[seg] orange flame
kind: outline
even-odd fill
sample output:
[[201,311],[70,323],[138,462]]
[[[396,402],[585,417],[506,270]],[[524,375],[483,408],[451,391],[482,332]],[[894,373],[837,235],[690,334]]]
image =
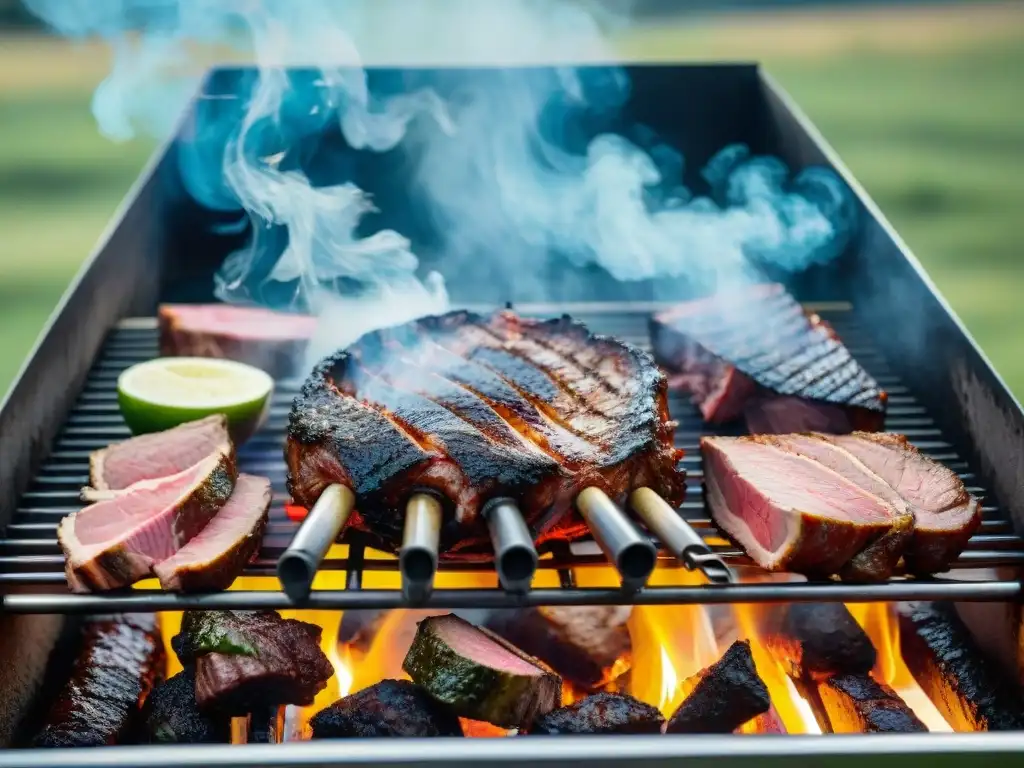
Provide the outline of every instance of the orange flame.
[[889,685],[903,700],[931,732],[952,732],[953,729],[914,679],[904,661],[900,650],[899,625],[893,604],[884,603],[869,603],[865,604],[847,604],[847,608],[871,639],[877,651],[876,666],[872,672],[873,676]]

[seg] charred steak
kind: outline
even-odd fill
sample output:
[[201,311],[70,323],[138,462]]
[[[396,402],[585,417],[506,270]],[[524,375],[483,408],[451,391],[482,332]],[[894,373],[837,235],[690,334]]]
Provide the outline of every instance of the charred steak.
[[415,487],[430,487],[446,497],[451,513],[441,535],[441,551],[450,557],[491,557],[487,531],[479,513],[484,502],[496,494],[517,498],[536,539],[571,538],[586,530],[573,508],[573,499],[586,486],[597,486],[618,500],[636,486],[650,486],[672,504],[681,503],[685,479],[677,465],[682,453],[673,447],[674,424],[668,418],[664,377],[647,354],[614,339],[594,335],[568,317],[545,321],[528,320],[507,312],[485,317],[466,312],[453,312],[366,335],[354,345],[319,364],[305,384],[291,411],[286,452],[290,491],[296,503],[309,508],[328,484],[341,483],[351,488],[359,501],[349,523],[376,536],[379,546],[393,551],[400,545],[405,500]]
[[528,732],[537,735],[588,734],[660,734],[664,723],[664,718],[658,709],[629,695],[601,692],[582,699],[568,706],[556,709],[536,719]]
[[240,473],[231,497],[201,532],[169,558],[154,565],[153,570],[164,589],[183,592],[220,590],[227,589],[259,550],[267,523],[272,496],[270,479]]
[[141,435],[94,452],[90,455],[90,482],[95,491],[121,490],[140,481],[159,479],[184,471],[220,449],[233,454],[227,427],[227,419],[222,415],[214,415],[197,421],[189,422],[163,432]]
[[172,639],[172,645],[183,666],[195,665],[197,705],[204,711],[236,716],[260,709],[284,704],[309,705],[333,674],[333,667],[320,647],[321,627],[292,619],[283,619],[274,611],[187,611],[182,619],[181,632]]
[[725,423],[744,416],[750,433],[780,433],[808,431],[843,433],[857,429],[871,431],[882,429],[887,396],[852,356],[830,327],[818,315],[808,314],[780,284],[762,284],[682,304],[652,317],[650,329],[655,358],[671,373],[673,385],[691,394],[706,422]]
[[230,718],[223,716],[211,716],[199,710],[195,696],[195,668],[189,667],[155,687],[146,700],[144,708],[145,736],[150,743],[230,743]]
[[233,306],[225,304],[165,304],[160,307],[158,315],[161,355],[207,357],[230,359],[256,366],[277,377],[293,375],[303,361],[307,345],[316,328],[316,319],[310,316],[278,312],[261,308]]
[[439,702],[414,683],[403,680],[385,680],[339,700],[315,715],[310,721],[313,739],[367,737],[407,737],[464,736],[459,719],[446,705]]
[[75,662],[71,677],[56,699],[46,719],[46,723],[32,743],[37,747],[85,747],[117,744],[128,737],[138,722],[143,701],[163,674],[165,657],[156,614],[126,614],[89,619],[84,627],[82,648]]

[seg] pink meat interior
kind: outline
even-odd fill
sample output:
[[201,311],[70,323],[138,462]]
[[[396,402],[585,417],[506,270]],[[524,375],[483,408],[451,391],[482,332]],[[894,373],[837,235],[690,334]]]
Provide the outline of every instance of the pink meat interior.
[[450,617],[444,617],[432,620],[436,623],[436,630],[441,638],[461,655],[481,665],[520,675],[538,676],[544,674],[542,670],[506,648],[473,626],[456,618]]
[[262,477],[240,474],[231,497],[206,527],[173,556],[161,564],[161,570],[172,571],[176,568],[187,564],[208,562],[224,554],[242,537],[248,534],[261,516],[266,506],[266,498],[270,491],[270,481]]
[[218,418],[208,418],[181,426],[164,432],[140,436],[111,447],[104,458],[103,475],[108,487],[115,490],[123,489],[137,482],[165,477],[181,472],[200,462],[228,440],[227,432],[223,421]]
[[892,508],[838,474],[807,458],[752,441],[717,439],[705,443],[705,453],[717,483],[726,497],[730,511],[743,519],[758,542],[773,552],[783,544],[790,530],[792,513],[808,514],[823,518],[860,524],[885,523],[893,518]]
[[112,499],[104,500],[83,509],[75,519],[75,535],[80,543],[85,546],[102,544],[114,539],[123,539],[140,527],[156,522],[158,518],[167,517],[182,497],[210,471],[211,463],[204,461],[155,485],[128,491]]
[[181,323],[182,327],[212,335],[225,335],[241,338],[272,340],[308,339],[314,334],[317,319],[309,316],[277,312],[256,308],[213,305],[205,306],[181,305],[169,307]]

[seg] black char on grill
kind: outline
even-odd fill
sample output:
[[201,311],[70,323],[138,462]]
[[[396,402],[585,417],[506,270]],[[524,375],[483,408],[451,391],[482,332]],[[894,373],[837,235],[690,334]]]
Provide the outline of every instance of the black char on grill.
[[869,637],[842,603],[794,603],[774,611],[769,627],[765,633],[765,644],[775,659],[783,665],[791,678],[820,680],[833,674],[851,673],[866,674],[876,665],[877,653]]
[[959,555],[980,523],[980,503],[967,492],[960,478],[949,469],[918,452],[902,435],[857,432],[850,435],[757,435],[738,438],[708,437],[701,439],[708,504],[717,525],[742,546],[759,565],[769,570],[789,570],[820,578],[835,574],[852,581],[877,581],[890,577],[901,557],[910,572],[926,574],[944,571]]
[[435,489],[446,498],[451,513],[441,535],[441,552],[448,557],[490,557],[487,532],[479,513],[484,502],[499,494],[517,499],[537,540],[577,537],[587,529],[572,507],[576,493],[594,485],[621,502],[632,488],[648,485],[674,505],[682,501],[685,477],[677,466],[682,452],[673,447],[674,423],[669,420],[664,377],[648,354],[612,338],[594,335],[568,317],[544,321],[528,320],[507,312],[486,316],[457,311],[366,335],[355,344],[320,363],[305,384],[291,411],[286,452],[290,491],[297,504],[310,507],[329,483],[343,483],[355,492],[358,507],[348,523],[375,536],[380,547],[394,551],[401,542],[404,501],[417,486]]
[[144,708],[145,738],[151,743],[230,743],[230,717],[212,715],[202,712],[198,707],[195,696],[195,672],[193,667],[189,667],[155,687],[146,700]]
[[672,715],[666,726],[666,733],[731,733],[751,719],[770,711],[771,701],[768,689],[758,674],[748,641],[735,641],[718,662],[703,670],[686,682],[690,692]]
[[314,716],[310,722],[313,739],[369,737],[405,737],[464,736],[459,719],[449,707],[433,698],[420,687],[409,681],[388,679],[340,699]]
[[88,619],[84,626],[81,650],[75,661],[71,676],[51,707],[43,727],[32,742],[35,747],[88,747],[118,744],[130,738],[139,721],[143,701],[163,674],[165,657],[156,614],[125,614]]
[[201,710],[235,716],[261,709],[286,704],[308,706],[333,674],[333,667],[320,647],[321,627],[293,619],[282,619],[275,611],[187,611],[183,616],[180,633],[172,639],[172,646],[183,666],[195,665],[195,698]]
[[649,326],[656,361],[670,372],[670,385],[691,394],[705,421],[719,425],[744,417],[749,431],[755,433],[878,431],[883,427],[887,395],[853,357],[828,324],[815,314],[809,314],[779,284],[761,284],[678,305],[653,317]]
[[888,686],[867,675],[836,675],[818,683],[817,693],[832,733],[895,733],[924,732],[928,730],[901,698]]
[[601,692],[582,699],[570,705],[552,711],[536,719],[528,732],[535,735],[590,734],[660,734],[664,723],[664,718],[658,709],[629,695]]

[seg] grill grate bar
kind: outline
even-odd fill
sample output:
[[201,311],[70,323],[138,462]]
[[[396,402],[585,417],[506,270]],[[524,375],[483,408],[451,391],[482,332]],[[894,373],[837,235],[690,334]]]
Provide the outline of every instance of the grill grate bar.
[[[158,355],[154,326],[147,327],[117,328],[110,334],[74,407],[0,541],[0,591],[18,590],[3,597],[2,610],[21,612],[178,609],[192,605],[208,607],[290,607],[282,592],[229,592],[200,596],[179,596],[141,589],[115,595],[67,595],[62,560],[55,533],[60,518],[80,508],[79,490],[88,483],[89,452],[130,436],[120,417],[114,385],[119,374],[130,365]],[[914,580],[897,578],[886,584],[739,584],[698,587],[649,587],[634,595],[615,589],[578,589],[574,569],[607,566],[605,557],[591,540],[543,547],[538,570],[558,575],[559,589],[536,589],[524,598],[496,589],[437,589],[427,604],[452,608],[537,604],[566,605],[620,603],[756,602],[766,600],[890,600],[941,597],[982,600],[1015,598],[1022,586],[1012,581]],[[885,429],[906,434],[921,451],[952,468],[982,500],[988,495],[980,479],[872,345],[871,340],[843,311],[822,313],[890,396]],[[290,541],[298,525],[287,517],[283,444],[291,402],[302,382],[294,379],[278,381],[265,428],[238,450],[240,470],[270,477],[274,491],[270,522],[259,557],[243,572],[248,576],[274,577],[277,558]],[[687,492],[679,513],[706,540],[712,552],[740,569],[751,564],[748,557],[719,534],[708,514],[703,501],[700,437],[710,433],[693,406],[684,397],[672,396],[668,405],[678,423],[676,445],[686,450]],[[397,572],[397,558],[371,556],[367,539],[356,533],[348,537],[348,554],[325,560],[322,571],[344,574],[344,590],[315,588],[304,605],[327,608],[396,607],[405,605],[400,591],[364,589],[365,572]],[[1000,509],[989,501],[981,527],[951,570],[1024,565],[1024,543]],[[613,334],[645,347],[646,316],[622,311],[579,317],[597,332]],[[494,572],[490,563],[441,563],[441,572]],[[659,550],[658,567],[679,566],[672,554]]]

